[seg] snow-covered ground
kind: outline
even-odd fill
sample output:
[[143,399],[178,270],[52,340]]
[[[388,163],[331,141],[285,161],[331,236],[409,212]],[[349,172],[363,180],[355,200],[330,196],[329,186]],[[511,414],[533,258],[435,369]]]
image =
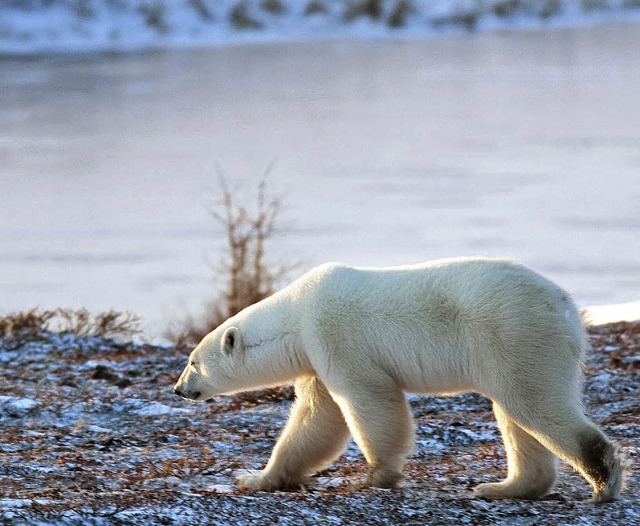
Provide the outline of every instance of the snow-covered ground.
[[556,489],[544,499],[535,502],[519,501],[490,502],[474,498],[471,491],[475,484],[503,479],[506,467],[503,448],[488,399],[472,394],[448,398],[413,396],[409,398],[416,422],[416,445],[405,470],[406,480],[401,490],[357,490],[355,486],[366,470],[362,457],[353,443],[331,468],[313,478],[300,491],[271,493],[239,491],[232,486],[234,474],[263,467],[286,418],[290,400],[261,394],[219,398],[208,404],[190,404],[172,394],[171,388],[187,360],[188,349],[114,342],[100,338],[38,332],[17,338],[8,333],[0,341],[0,524],[9,526],[58,525],[180,525],[207,524],[243,526],[253,524],[376,525],[533,525],[634,526],[640,525],[640,478],[636,467],[640,446],[640,324],[620,324],[590,329],[593,346],[586,363],[585,407],[593,419],[622,446],[632,464],[627,487],[620,500],[603,506],[590,503],[590,489],[584,479],[563,465]]
[[30,54],[46,52],[105,51],[233,44],[239,43],[343,37],[416,37],[490,29],[572,26],[614,20],[640,19],[638,2],[618,0],[311,0],[304,1],[294,0],[118,0],[56,0],[45,2],[19,0],[0,4],[0,54]]

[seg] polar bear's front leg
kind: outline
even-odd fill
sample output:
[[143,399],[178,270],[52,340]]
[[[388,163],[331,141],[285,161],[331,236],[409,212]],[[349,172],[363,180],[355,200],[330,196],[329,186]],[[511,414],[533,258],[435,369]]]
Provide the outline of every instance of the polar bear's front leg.
[[385,384],[376,386],[369,384],[365,386],[351,386],[346,389],[332,390],[332,395],[342,410],[352,435],[368,463],[368,474],[363,486],[370,487],[393,488],[403,479],[402,472],[406,459],[413,445],[414,431],[412,414],[403,391],[395,386]]
[[280,437],[264,470],[258,474],[241,476],[236,479],[236,485],[242,488],[270,491],[292,487],[304,483],[308,476],[327,467],[346,447],[348,436],[348,429],[340,409],[331,397],[322,382],[315,377],[304,377],[297,380],[295,384],[296,400],[291,409],[288,421]]

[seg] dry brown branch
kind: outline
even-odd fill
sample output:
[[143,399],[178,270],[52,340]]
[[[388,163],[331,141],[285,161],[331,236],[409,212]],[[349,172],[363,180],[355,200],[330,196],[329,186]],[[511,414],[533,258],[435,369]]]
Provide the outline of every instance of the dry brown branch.
[[194,344],[228,318],[236,314],[245,308],[271,295],[275,290],[276,285],[292,267],[278,267],[268,262],[266,254],[266,244],[275,232],[276,221],[281,210],[281,198],[268,196],[267,183],[270,167],[258,184],[255,202],[253,208],[238,200],[228,185],[224,177],[220,174],[219,183],[222,195],[219,203],[211,212],[212,217],[221,227],[224,232],[227,245],[227,252],[214,271],[215,278],[224,282],[221,298],[209,304],[203,321],[198,323],[193,317],[188,317],[182,329],[166,331],[165,336],[179,345]]
[[38,308],[33,308],[27,311],[10,313],[0,318],[0,337],[4,339],[12,339],[20,335],[31,335],[40,331],[48,328],[50,320],[56,316],[56,310],[42,310]]

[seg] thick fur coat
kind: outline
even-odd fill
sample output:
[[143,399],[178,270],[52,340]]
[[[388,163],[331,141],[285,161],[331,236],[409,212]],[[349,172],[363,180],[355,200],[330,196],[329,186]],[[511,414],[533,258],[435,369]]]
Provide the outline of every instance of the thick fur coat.
[[192,353],[174,391],[190,400],[205,400],[217,395],[295,382],[296,398],[288,421],[265,468],[260,474],[241,477],[236,482],[246,488],[273,490],[302,484],[306,477],[328,466],[344,449],[350,433],[366,457],[369,471],[364,485],[393,488],[402,478],[401,471],[413,443],[413,421],[404,393],[451,394],[474,391],[491,399],[508,458],[508,476],[501,482],[478,485],[476,495],[489,498],[537,498],[549,492],[556,479],[556,456],[575,467],[593,487],[595,502],[615,499],[622,487],[623,463],[615,445],[586,417],[581,403],[582,363],[587,341],[578,311],[566,292],[526,267],[504,260],[465,257],[394,268],[354,268],[339,264],[326,264],[314,269],[274,295],[240,312],[205,337]]

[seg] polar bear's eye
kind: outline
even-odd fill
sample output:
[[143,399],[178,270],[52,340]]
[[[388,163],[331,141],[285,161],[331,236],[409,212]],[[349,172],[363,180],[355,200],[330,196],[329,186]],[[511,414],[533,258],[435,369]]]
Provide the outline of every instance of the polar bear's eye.
[[197,365],[195,361],[191,361],[190,363],[190,367],[194,368],[195,369]]

